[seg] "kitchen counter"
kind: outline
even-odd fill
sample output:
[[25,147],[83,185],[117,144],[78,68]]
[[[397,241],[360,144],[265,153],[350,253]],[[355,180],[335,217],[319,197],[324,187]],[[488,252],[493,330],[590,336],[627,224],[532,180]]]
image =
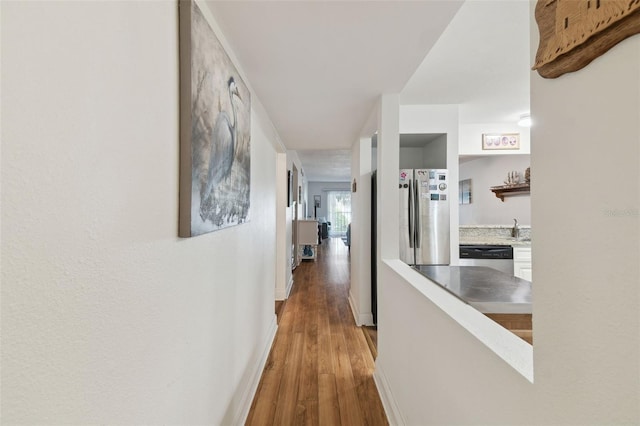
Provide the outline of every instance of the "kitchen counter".
[[441,266],[419,265],[414,267],[419,272],[466,303],[483,313],[495,313],[528,314],[532,313],[531,302],[531,282],[515,277],[488,267],[478,266]]
[[531,227],[526,225],[520,226],[520,238],[516,239],[510,236],[511,232],[512,226],[508,225],[461,225],[459,228],[459,245],[506,245],[514,247],[531,247]]
[[459,245],[506,245],[514,247],[531,247],[531,239],[527,238],[521,239],[516,239],[512,237],[490,236],[480,236],[476,237],[464,236],[466,237],[460,236]]

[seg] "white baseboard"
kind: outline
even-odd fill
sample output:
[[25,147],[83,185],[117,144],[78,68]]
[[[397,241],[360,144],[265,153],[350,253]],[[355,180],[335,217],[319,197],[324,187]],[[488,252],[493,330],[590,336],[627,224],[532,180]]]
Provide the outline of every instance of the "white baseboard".
[[291,274],[289,278],[289,281],[287,285],[285,297],[287,300],[289,296],[294,282],[293,278],[293,274]]
[[392,394],[390,387],[382,370],[376,362],[376,367],[373,375],[374,381],[381,399],[388,421],[391,426],[405,426],[406,424],[399,408]]
[[287,296],[287,293],[286,288],[276,288],[275,296],[275,300],[277,301],[281,301],[286,300]]
[[277,329],[277,318],[274,313],[273,320],[268,331],[266,339],[263,343],[263,349],[260,357],[254,365],[249,377],[250,377],[245,386],[237,390],[236,395],[241,395],[238,401],[237,408],[231,417],[233,420],[228,424],[245,424],[256,392],[274,340]]
[[365,326],[370,326],[374,325],[373,320],[373,315],[371,312],[367,313],[360,313],[356,305],[353,300],[351,292],[349,294],[348,301],[355,321],[357,326],[367,325]]
[[292,288],[293,284],[293,274],[289,276],[289,281],[286,285],[285,288],[276,288],[275,300],[278,301],[282,301],[287,299],[288,298]]

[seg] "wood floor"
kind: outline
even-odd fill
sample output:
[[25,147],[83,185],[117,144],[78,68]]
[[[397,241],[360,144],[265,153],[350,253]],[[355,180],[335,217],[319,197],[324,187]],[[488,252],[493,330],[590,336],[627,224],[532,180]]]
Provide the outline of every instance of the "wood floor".
[[374,369],[373,359],[362,329],[356,326],[348,304],[349,266],[349,251],[339,238],[325,239],[318,249],[317,260],[304,262],[294,271],[294,284],[290,297],[281,307],[278,330],[245,425],[342,425],[346,426],[369,425],[389,425],[372,377]]

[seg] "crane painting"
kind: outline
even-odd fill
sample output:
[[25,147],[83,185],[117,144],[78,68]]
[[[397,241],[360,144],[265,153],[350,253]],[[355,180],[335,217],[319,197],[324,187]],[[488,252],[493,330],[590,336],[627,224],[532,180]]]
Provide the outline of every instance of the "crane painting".
[[179,236],[190,237],[244,223],[249,220],[250,195],[250,93],[232,62],[197,5],[191,0],[181,0],[180,5],[180,61],[181,119],[180,210]]

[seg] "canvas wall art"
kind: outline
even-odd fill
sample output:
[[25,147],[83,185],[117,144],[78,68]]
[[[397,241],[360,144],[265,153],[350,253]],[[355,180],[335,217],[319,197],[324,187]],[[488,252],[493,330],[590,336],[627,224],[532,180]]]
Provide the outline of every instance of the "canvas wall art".
[[181,0],[179,4],[180,22],[180,189],[179,236],[190,237],[245,223],[249,220],[250,204],[250,129],[251,104],[250,93],[234,65],[199,8],[192,0]]

